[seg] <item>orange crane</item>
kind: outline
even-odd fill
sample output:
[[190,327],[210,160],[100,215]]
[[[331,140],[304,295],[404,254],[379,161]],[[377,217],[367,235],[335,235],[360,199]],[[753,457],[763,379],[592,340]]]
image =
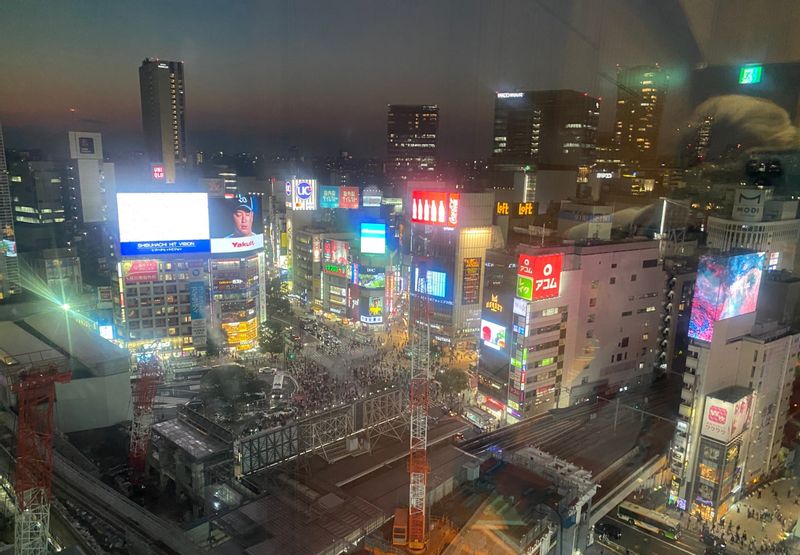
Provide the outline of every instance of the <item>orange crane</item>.
[[129,457],[129,463],[132,483],[138,484],[142,481],[146,463],[150,432],[153,421],[153,404],[162,375],[161,365],[157,357],[153,354],[141,355],[137,362],[137,379],[132,383],[133,411],[130,434]]
[[17,513],[15,520],[15,553],[27,555],[46,555],[48,551],[49,523],[53,467],[53,410],[55,399],[55,383],[68,383],[71,379],[71,372],[62,370],[54,365],[21,371],[11,389],[16,394],[18,403],[15,488]]

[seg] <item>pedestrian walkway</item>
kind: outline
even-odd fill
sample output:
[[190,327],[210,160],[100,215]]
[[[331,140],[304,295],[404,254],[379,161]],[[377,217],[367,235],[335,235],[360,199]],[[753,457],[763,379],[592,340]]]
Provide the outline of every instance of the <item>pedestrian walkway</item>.
[[[781,478],[764,485],[746,497],[739,500],[720,521],[711,525],[711,532],[725,541],[729,552],[741,554],[772,553],[783,553],[800,554],[800,546],[794,538],[786,541],[787,533],[793,530],[800,515],[800,481],[796,478]],[[685,531],[699,534],[708,523],[700,522],[691,517],[687,525],[687,515],[683,515],[682,521]]]

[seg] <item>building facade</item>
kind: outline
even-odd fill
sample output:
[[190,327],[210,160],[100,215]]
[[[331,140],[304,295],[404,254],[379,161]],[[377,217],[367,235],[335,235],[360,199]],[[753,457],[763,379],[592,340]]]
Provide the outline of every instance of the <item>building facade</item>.
[[187,164],[185,109],[185,87],[183,62],[161,60],[154,58],[146,58],[139,69],[143,129],[148,160],[151,164],[163,164],[165,183],[175,183],[177,172]]
[[64,189],[67,200],[66,204],[67,218],[73,221],[75,225],[101,223],[108,221],[108,193],[115,191],[115,164],[104,161],[101,133],[70,131],[68,135],[69,147],[69,160],[66,168]]
[[17,255],[16,240],[12,200],[3,139],[2,127],[0,124],[0,301],[6,300],[12,296],[21,293],[19,266]]
[[656,168],[658,143],[662,114],[667,92],[668,78],[667,72],[657,65],[632,67],[618,70],[617,79],[617,100],[613,142],[619,153],[619,157],[623,165],[632,170]]
[[393,104],[388,107],[386,178],[396,182],[411,180],[427,180],[435,178],[438,132],[439,109],[437,105],[405,105]]

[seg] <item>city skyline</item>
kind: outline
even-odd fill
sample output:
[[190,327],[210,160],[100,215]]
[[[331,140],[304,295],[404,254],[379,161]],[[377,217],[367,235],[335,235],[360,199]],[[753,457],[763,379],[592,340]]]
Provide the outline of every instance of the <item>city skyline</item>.
[[[310,155],[332,154],[342,148],[363,156],[384,156],[385,106],[391,103],[436,103],[442,108],[442,154],[448,158],[486,157],[490,150],[494,91],[572,88],[614,101],[616,66],[658,62],[679,74],[699,59],[697,48],[678,8],[664,6],[657,15],[624,0],[611,1],[603,10],[591,5],[571,15],[569,5],[548,3],[499,7],[473,3],[404,4],[402,11],[395,5],[352,2],[346,9],[313,2],[285,4],[278,2],[230,8],[214,18],[173,5],[168,9],[111,7],[97,15],[85,6],[47,8],[13,3],[0,8],[13,31],[1,39],[12,78],[0,85],[0,111],[10,148],[25,148],[44,143],[68,128],[103,132],[111,151],[143,150],[136,68],[145,56],[186,62],[188,144],[190,152],[205,149],[284,151],[294,144]],[[644,40],[615,33],[614,28],[619,25],[648,31]],[[608,130],[613,114],[613,105],[601,105],[602,129]],[[50,21],[71,22],[54,28]],[[207,32],[209,41],[197,40]],[[684,112],[678,100],[674,109]],[[74,32],[64,37],[64,27]]]

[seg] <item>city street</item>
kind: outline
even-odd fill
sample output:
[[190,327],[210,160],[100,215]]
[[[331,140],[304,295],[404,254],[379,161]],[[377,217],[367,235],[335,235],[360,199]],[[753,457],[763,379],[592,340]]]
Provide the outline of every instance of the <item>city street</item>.
[[[622,535],[620,539],[613,541],[616,545],[622,547],[621,552],[625,554],[625,549],[629,550],[629,555],[637,554],[642,555],[695,555],[704,553],[706,546],[698,539],[696,534],[688,534],[684,533],[678,541],[672,541],[658,537],[609,515],[600,521],[613,524],[622,530]],[[596,542],[586,553],[590,554],[613,553],[613,545],[604,540]]]

